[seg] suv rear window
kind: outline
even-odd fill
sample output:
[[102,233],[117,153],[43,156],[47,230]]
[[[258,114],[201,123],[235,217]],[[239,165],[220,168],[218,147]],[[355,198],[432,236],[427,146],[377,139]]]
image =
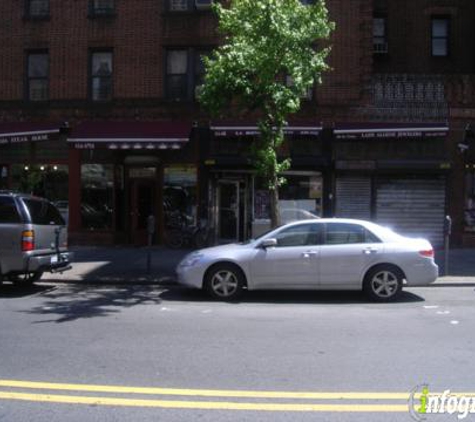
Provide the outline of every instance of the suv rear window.
[[14,199],[10,197],[0,197],[0,223],[6,224],[13,223],[21,223],[21,218],[18,212]]
[[64,220],[59,212],[53,205],[46,201],[31,199],[24,199],[24,203],[28,209],[31,219],[31,224],[42,225],[66,225]]

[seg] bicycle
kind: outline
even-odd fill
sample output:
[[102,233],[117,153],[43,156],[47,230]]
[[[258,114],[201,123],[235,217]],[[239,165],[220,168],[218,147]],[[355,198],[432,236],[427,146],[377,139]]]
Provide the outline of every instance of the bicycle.
[[177,226],[167,228],[165,232],[165,244],[172,249],[179,249],[186,246],[193,247],[200,249],[209,245],[211,239],[210,232],[205,222],[202,222],[198,225],[183,225],[180,227],[175,227]]

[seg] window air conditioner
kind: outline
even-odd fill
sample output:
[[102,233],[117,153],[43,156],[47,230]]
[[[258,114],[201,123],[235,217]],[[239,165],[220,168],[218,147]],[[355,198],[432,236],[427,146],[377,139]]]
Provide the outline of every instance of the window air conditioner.
[[210,8],[212,3],[212,0],[195,0],[195,6],[196,8],[201,10]]
[[386,42],[380,42],[378,43],[374,43],[373,46],[373,53],[378,54],[387,54],[388,52],[388,43]]

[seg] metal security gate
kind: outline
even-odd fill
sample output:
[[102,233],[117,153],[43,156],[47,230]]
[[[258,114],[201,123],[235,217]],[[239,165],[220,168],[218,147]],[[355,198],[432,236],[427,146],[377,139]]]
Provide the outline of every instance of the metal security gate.
[[339,177],[336,181],[336,208],[335,213],[337,217],[346,218],[371,219],[371,177]]
[[445,213],[445,178],[436,178],[434,179],[415,179],[381,180],[377,181],[376,204],[376,221],[381,224],[390,226],[399,233],[413,237],[423,237],[429,239],[433,245],[443,245],[443,228]]

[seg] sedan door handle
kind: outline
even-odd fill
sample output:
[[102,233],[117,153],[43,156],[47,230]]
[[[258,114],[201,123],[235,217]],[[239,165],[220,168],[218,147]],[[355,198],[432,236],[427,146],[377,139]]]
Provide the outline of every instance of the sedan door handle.
[[365,254],[374,254],[378,252],[378,249],[370,247],[363,250],[364,255]]
[[303,258],[310,258],[315,257],[319,254],[317,252],[313,251],[306,251],[308,252],[303,252],[302,255]]

